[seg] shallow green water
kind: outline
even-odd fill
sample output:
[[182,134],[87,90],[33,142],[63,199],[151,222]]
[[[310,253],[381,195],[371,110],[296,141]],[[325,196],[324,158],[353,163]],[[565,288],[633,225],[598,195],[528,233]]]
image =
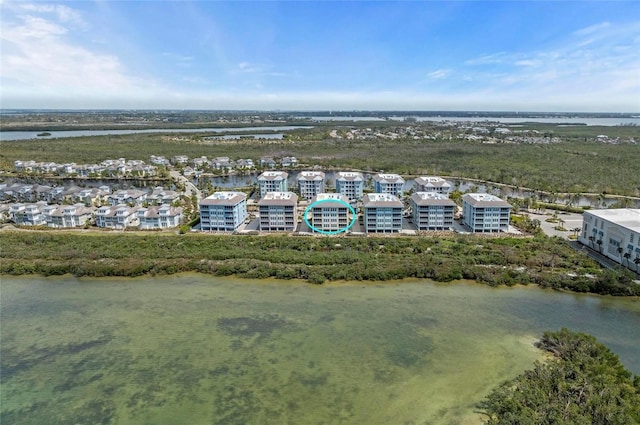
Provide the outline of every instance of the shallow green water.
[[159,424],[437,424],[480,423],[473,406],[495,385],[531,367],[540,354],[531,344],[544,330],[564,327],[592,333],[619,354],[627,367],[640,374],[640,305],[639,301],[557,293],[531,288],[494,289],[474,284],[435,285],[425,282],[327,286],[313,286],[298,282],[234,280],[195,275],[162,278],[87,280],[83,279],[1,278],[1,424]]

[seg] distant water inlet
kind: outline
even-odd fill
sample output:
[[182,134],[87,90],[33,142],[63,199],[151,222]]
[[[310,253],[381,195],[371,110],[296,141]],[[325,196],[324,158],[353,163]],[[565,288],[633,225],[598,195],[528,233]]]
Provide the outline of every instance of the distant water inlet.
[[275,423],[316,424],[481,423],[475,406],[492,387],[532,366],[541,353],[531,345],[544,330],[565,327],[594,334],[621,356],[623,363],[636,373],[640,373],[640,305],[637,301],[551,292],[532,288],[495,289],[468,283],[437,285],[424,281],[396,283],[313,286],[299,282],[250,281],[194,275],[148,279],[2,278],[0,366],[2,376],[0,418],[2,424],[46,425],[55,424],[256,424]]
[[0,141],[6,141],[74,137],[135,134],[156,133],[243,133],[237,137],[253,135],[244,133],[255,133],[254,136],[264,138],[273,138],[268,136],[277,136],[273,134],[261,134],[258,132],[269,131],[273,131],[277,132],[313,128],[312,126],[263,126],[261,127],[239,127],[217,128],[177,129],[126,129],[120,130],[80,130],[58,131],[50,131],[44,136],[40,136],[41,132],[35,131],[4,131],[0,132]]

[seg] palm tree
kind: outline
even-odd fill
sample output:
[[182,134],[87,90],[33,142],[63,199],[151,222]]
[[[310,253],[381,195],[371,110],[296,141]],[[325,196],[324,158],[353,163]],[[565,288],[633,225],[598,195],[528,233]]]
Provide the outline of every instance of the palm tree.
[[631,255],[631,254],[632,253],[628,252],[623,255],[623,258],[627,260],[627,267],[629,267],[629,259]]

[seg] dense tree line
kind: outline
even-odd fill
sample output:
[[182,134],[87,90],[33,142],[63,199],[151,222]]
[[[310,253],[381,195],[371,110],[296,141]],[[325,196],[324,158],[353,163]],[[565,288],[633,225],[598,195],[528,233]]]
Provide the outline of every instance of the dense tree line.
[[471,279],[490,285],[535,284],[549,288],[617,295],[640,295],[640,285],[634,284],[629,270],[603,270],[583,253],[574,250],[563,239],[540,236],[533,238],[491,238],[469,235],[442,237],[349,237],[247,236],[189,234],[183,235],[156,233],[143,235],[135,233],[16,232],[4,231],[1,235],[3,248],[0,254],[0,273],[17,275],[24,274],[95,276],[136,276],[150,274],[169,274],[192,271],[220,275],[233,275],[249,278],[305,279],[313,283],[344,280],[379,281],[408,278],[426,278],[444,282],[462,279]]
[[627,425],[640,423],[640,376],[633,377],[623,366],[616,355],[590,335],[575,333],[566,329],[556,332],[546,332],[537,346],[554,356],[546,362],[536,364],[534,369],[527,372],[493,390],[479,406],[487,416],[486,425],[506,425],[510,424],[531,425],[567,425],[571,424],[598,425]]
[[[462,131],[434,126],[427,129],[434,137],[430,139],[401,138],[390,140],[377,138],[347,140],[328,137],[330,128],[321,126],[315,129],[293,131],[283,140],[239,140],[232,143],[225,140],[203,140],[203,135],[177,135],[165,136],[153,134],[116,135],[62,139],[2,142],[3,148],[0,154],[0,168],[12,169],[14,159],[62,162],[91,163],[122,156],[122,152],[135,152],[139,159],[148,159],[150,155],[227,156],[234,158],[295,155],[301,163],[329,167],[375,171],[382,170],[407,175],[440,174],[458,177],[474,178],[552,192],[581,193],[603,193],[640,196],[640,174],[635,172],[640,156],[638,146],[631,144],[610,145],[592,141],[597,134],[622,134],[640,136],[640,130],[627,127],[589,127],[585,128],[545,127],[545,131],[552,132],[561,138],[563,142],[550,144],[502,143],[490,144],[462,139]],[[611,173],[611,164],[615,164],[616,172]]]

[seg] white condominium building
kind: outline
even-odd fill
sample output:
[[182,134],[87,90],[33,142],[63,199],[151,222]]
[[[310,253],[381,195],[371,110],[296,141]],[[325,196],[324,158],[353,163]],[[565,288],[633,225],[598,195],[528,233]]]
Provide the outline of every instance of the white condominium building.
[[455,203],[445,195],[437,192],[415,192],[411,197],[412,221],[417,230],[425,231],[430,230],[448,230],[453,226],[454,216],[457,207]]
[[336,192],[348,197],[350,201],[360,200],[363,196],[364,184],[364,178],[361,172],[338,172],[336,175]]
[[298,198],[293,192],[268,192],[258,203],[260,219],[260,231],[294,231],[297,223],[297,204]]
[[200,210],[201,230],[210,232],[215,231],[225,231],[229,232],[234,231],[241,225],[247,216],[246,198],[246,194],[239,192],[234,192],[216,192],[208,197],[200,201]]
[[472,232],[504,232],[508,231],[511,207],[509,203],[493,195],[481,193],[464,194],[462,198],[463,204],[464,224],[470,228]]
[[297,179],[298,188],[300,196],[307,199],[311,199],[318,194],[325,192],[325,173],[318,171],[303,171],[298,174]]
[[389,233],[400,232],[402,229],[402,216],[403,204],[396,195],[377,193],[371,193],[364,196],[363,201],[365,231],[368,233]]
[[400,197],[402,197],[404,183],[405,183],[404,179],[398,174],[377,174],[373,176],[374,184],[374,192],[379,193],[385,193],[394,195]]
[[261,198],[265,196],[267,192],[288,192],[288,173],[281,171],[264,171],[258,178],[259,190]]

